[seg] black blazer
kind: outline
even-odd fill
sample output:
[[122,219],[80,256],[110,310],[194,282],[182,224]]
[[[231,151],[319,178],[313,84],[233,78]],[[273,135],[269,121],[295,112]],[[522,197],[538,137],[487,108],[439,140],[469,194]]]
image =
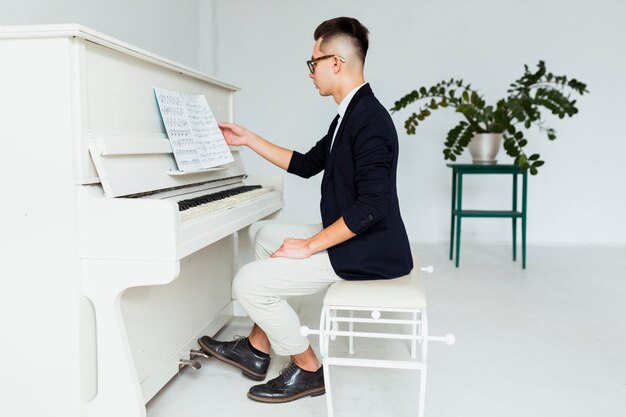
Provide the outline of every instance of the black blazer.
[[396,185],[396,176],[398,157],[398,140],[395,128],[388,112],[375,97],[370,87],[368,83],[357,91],[350,102],[342,119],[331,152],[330,147],[338,116],[332,122],[327,134],[305,155],[294,151],[287,171],[308,179],[324,170],[322,182],[320,207],[323,226],[327,227],[343,216],[346,226],[357,235],[347,241],[328,249],[330,260],[335,271],[340,277],[349,280],[389,279],[405,275],[411,271],[413,263],[408,238],[400,213]]

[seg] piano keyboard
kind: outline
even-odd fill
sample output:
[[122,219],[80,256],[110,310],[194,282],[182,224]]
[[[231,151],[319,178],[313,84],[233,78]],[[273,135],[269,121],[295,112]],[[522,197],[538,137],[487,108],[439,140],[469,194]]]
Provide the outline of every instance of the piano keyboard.
[[189,199],[179,201],[178,203],[181,214],[181,221],[185,221],[234,206],[257,198],[264,194],[274,191],[274,188],[264,187],[260,185],[253,185],[249,186],[241,186],[226,190]]

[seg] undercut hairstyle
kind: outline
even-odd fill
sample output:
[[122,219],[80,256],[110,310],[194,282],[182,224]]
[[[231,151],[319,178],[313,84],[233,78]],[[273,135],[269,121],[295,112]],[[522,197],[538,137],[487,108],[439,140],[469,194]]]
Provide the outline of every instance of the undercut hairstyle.
[[314,33],[314,38],[317,42],[318,38],[322,38],[321,47],[338,37],[345,37],[349,38],[355,49],[358,58],[364,63],[369,44],[368,38],[369,30],[356,19],[348,17],[337,17],[323,22],[317,27]]

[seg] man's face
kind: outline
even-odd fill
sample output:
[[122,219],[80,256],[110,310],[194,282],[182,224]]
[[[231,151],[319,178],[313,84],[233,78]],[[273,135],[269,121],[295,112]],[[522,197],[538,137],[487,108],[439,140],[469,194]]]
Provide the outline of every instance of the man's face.
[[[315,87],[319,90],[319,94],[323,96],[331,95],[331,88],[333,79],[333,75],[332,67],[334,58],[327,58],[314,62],[314,73],[309,73],[309,77],[313,80]],[[330,53],[321,50],[320,45],[323,39],[319,38],[315,43],[312,55],[312,59],[319,58],[327,55]]]

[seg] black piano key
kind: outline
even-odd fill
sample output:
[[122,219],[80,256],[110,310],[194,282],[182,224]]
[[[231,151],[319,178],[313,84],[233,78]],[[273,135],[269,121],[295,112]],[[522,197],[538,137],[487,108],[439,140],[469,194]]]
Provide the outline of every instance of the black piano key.
[[258,189],[263,187],[260,185],[251,185],[249,186],[241,186],[230,189],[217,192],[193,198],[179,201],[178,203],[179,207],[179,211],[184,211],[196,206],[223,199],[243,193]]

